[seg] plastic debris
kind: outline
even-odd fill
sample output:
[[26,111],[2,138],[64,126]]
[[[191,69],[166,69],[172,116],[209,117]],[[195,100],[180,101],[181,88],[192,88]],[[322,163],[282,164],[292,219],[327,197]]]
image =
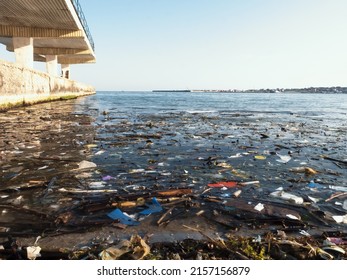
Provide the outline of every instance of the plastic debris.
[[30,246],[28,247],[27,248],[27,258],[31,260],[35,260],[36,258],[41,257],[40,250],[41,252],[41,248],[38,246]]
[[322,249],[318,248],[316,251],[321,258],[327,260],[333,260],[334,258],[334,256]]
[[258,184],[261,182],[259,181],[251,181],[247,182],[240,182],[239,184],[240,186],[244,186]]
[[329,189],[333,189],[334,190],[343,192],[347,192],[347,187],[339,186],[335,186],[329,185]]
[[299,233],[304,236],[307,236],[308,237],[312,235],[307,232],[308,231],[302,230],[300,230]]
[[238,190],[234,192],[233,195],[235,197],[239,197],[241,195],[242,191],[240,190]]
[[88,144],[84,146],[89,149],[90,149],[98,147],[98,145],[96,144]]
[[102,260],[117,260],[127,254],[131,254],[131,258],[136,260],[140,260],[147,256],[150,252],[150,248],[148,244],[141,237],[137,235],[132,235],[134,236],[131,236],[130,240],[122,240],[116,245],[108,248],[99,253],[99,258]]
[[[172,234],[172,240],[182,237],[181,226],[186,222],[212,237],[216,228],[223,234],[223,242],[228,243],[224,233],[236,230],[242,235],[266,237],[253,252],[266,252],[265,258],[280,256],[268,251],[277,248],[285,252],[279,257],[308,258],[321,258],[316,249],[320,246],[335,258],[337,253],[324,247],[333,245],[320,242],[327,236],[333,236],[345,251],[347,197],[345,148],[342,141],[335,141],[344,137],[344,123],[331,111],[323,117],[308,115],[297,110],[292,113],[274,111],[265,114],[256,110],[250,112],[222,110],[206,113],[188,113],[180,108],[169,109],[157,107],[140,106],[135,110],[112,110],[123,106],[101,103],[105,107],[99,108],[87,100],[81,104],[61,104],[53,111],[41,104],[33,109],[29,107],[0,114],[1,133],[0,143],[3,147],[0,152],[1,170],[0,216],[2,220],[0,230],[1,236],[36,236],[42,233],[56,242],[60,240],[57,235],[73,232],[81,232],[81,242],[91,249],[82,258],[93,258],[109,246],[105,259],[134,258],[135,253],[140,258],[148,250],[139,239],[130,245],[120,258],[113,249],[118,246],[114,234],[110,239],[104,240],[104,229],[109,226],[117,227],[117,236],[127,235],[132,231],[155,233],[155,239],[166,239],[167,234]],[[90,236],[89,227],[96,228],[93,246],[87,245]],[[6,252],[0,252],[0,258],[7,258],[13,242],[6,246]],[[270,235],[265,234],[277,232],[286,233],[272,240]],[[306,229],[312,230],[311,238],[302,238]],[[81,248],[71,239],[66,241],[74,248]],[[22,258],[26,258],[26,246],[22,246]],[[95,241],[100,240],[100,250],[95,250]],[[140,225],[134,229],[125,229],[129,225]],[[203,260],[207,256],[202,249],[201,253]],[[98,226],[103,231],[100,236],[97,230]],[[296,242],[288,243],[294,235]],[[62,131],[57,133],[57,122]],[[320,252],[326,259],[332,257]],[[53,176],[57,180],[51,185]],[[186,255],[179,254],[183,260]],[[188,232],[189,237],[196,238]]]
[[101,259],[102,260],[116,260],[118,259],[125,254],[131,251],[131,242],[128,240],[122,240],[115,246],[113,246],[106,249],[102,251],[99,255],[99,256]]
[[347,200],[344,200],[342,207],[343,209],[347,210]]
[[83,169],[94,168],[98,166],[95,163],[84,160],[82,161],[77,165],[79,165],[78,169]]
[[149,215],[155,213],[161,212],[163,209],[159,202],[158,202],[156,198],[152,198],[151,204],[147,205],[148,207],[148,209],[146,209],[140,212],[139,214],[144,215]]
[[131,226],[136,226],[140,224],[139,222],[135,220],[131,217],[128,215],[124,213],[119,209],[118,208],[107,214],[107,216],[114,220],[119,220],[120,223]]
[[133,169],[129,170],[129,172],[130,174],[139,173],[145,172],[145,169]]
[[312,197],[310,196],[307,197],[313,202],[316,203],[320,201],[322,199]]
[[102,179],[104,181],[108,181],[114,179],[114,177],[107,175],[105,176],[103,176]]
[[150,248],[149,246],[140,236],[136,235],[137,236],[132,236],[131,241],[131,242],[133,245],[133,254],[135,257],[135,259],[139,259],[140,260],[147,256],[150,252]]
[[315,183],[312,179],[309,184],[307,186],[310,188],[322,188],[325,186],[319,185],[321,184]]
[[337,223],[341,224],[339,223],[347,224],[347,214],[342,216],[340,215],[336,215],[331,217],[337,222],[335,223]]
[[260,160],[265,160],[266,158],[266,156],[261,155],[258,155],[254,156],[255,159]]
[[264,205],[265,204],[259,203],[253,208],[256,210],[260,212],[261,211],[264,209]]
[[208,183],[208,187],[217,188],[224,188],[222,187],[232,188],[238,186],[238,182],[231,181],[229,182],[220,182],[209,184]]
[[308,167],[296,167],[298,168],[293,168],[289,170],[292,172],[301,173],[305,173],[307,175],[313,175],[318,174],[318,172],[312,168]]
[[334,253],[336,253],[344,255],[347,252],[344,249],[338,246],[334,245],[330,246],[326,246],[322,248],[324,250],[329,252],[333,254]]
[[277,154],[278,158],[279,157],[281,158],[276,160],[276,161],[281,163],[285,163],[284,164],[289,162],[291,160],[291,156],[287,155],[281,155]]
[[296,216],[291,214],[287,214],[286,217],[287,217],[294,220],[299,220],[297,216],[296,218]]
[[97,152],[96,151],[95,155],[100,155],[105,153],[105,151],[103,150],[101,150]]
[[277,197],[286,200],[294,202],[296,204],[303,204],[304,201],[302,197],[297,196],[283,191],[278,191],[270,193],[270,196],[275,197]]
[[237,153],[236,155],[232,155],[227,158],[238,158],[243,157],[241,153]]

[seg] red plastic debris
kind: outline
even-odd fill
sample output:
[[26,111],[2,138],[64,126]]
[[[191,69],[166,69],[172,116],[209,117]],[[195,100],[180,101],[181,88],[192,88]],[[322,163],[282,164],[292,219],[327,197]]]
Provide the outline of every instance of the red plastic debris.
[[224,187],[229,188],[237,187],[238,186],[238,182],[231,181],[229,182],[219,182],[211,184],[208,184],[208,187],[219,188],[220,188]]

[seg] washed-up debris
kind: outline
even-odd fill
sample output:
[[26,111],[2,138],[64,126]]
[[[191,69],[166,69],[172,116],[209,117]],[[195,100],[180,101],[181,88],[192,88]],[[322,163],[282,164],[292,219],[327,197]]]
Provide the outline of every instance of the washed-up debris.
[[140,224],[140,223],[128,215],[124,213],[119,209],[116,209],[111,212],[107,214],[107,216],[114,220],[118,220],[121,223],[126,225],[135,226]]
[[157,197],[158,196],[169,197],[180,196],[190,194],[193,192],[192,189],[174,189],[170,190],[165,190],[156,192]]
[[[231,232],[246,236],[255,234],[250,240],[240,239],[242,249],[232,252],[228,239],[222,239],[226,246],[219,240],[203,244],[215,248],[219,243],[223,257],[244,258],[257,258],[261,255],[268,258],[300,258],[297,251],[306,252],[305,258],[342,258],[341,253],[330,251],[318,241],[318,235],[327,230],[335,231],[343,248],[346,229],[346,166],[343,153],[345,149],[342,139],[345,129],[342,121],[325,116],[319,122],[306,113],[246,112],[193,112],[144,109],[137,109],[136,114],[131,110],[123,110],[119,107],[98,109],[93,105],[83,102],[79,104],[61,105],[63,109],[37,106],[33,109],[15,110],[11,113],[0,116],[0,160],[2,171],[0,175],[0,237],[6,238],[10,235],[17,237],[43,235],[47,238],[77,232],[83,236],[88,233],[111,232],[117,236],[135,232],[154,232],[157,236],[166,231],[179,231],[183,223],[195,226],[202,232],[205,227],[220,233]],[[128,258],[134,251],[134,247],[120,256],[117,252],[117,242],[102,247],[97,252],[89,250],[82,258],[99,258],[99,253],[106,249],[105,258]],[[299,234],[308,239],[296,243],[288,242],[290,237]],[[263,231],[269,234],[285,233],[273,239],[262,236],[258,238]],[[201,259],[208,258],[212,255],[201,249],[200,254],[193,257]],[[184,260],[188,256],[178,251],[174,257]],[[26,246],[21,246],[22,258],[26,259]],[[40,243],[42,257],[47,256],[47,251]],[[148,243],[152,250],[146,257],[154,257],[152,244]],[[323,126],[327,135],[320,134]]]
[[151,204],[147,204],[148,208],[140,212],[139,214],[145,215],[149,215],[155,213],[161,212],[163,209],[162,207],[156,198],[153,198],[151,202]]
[[126,259],[131,259],[140,260],[145,258],[150,252],[150,247],[140,236],[136,235],[132,236],[130,240],[122,240],[116,245],[108,248],[99,253],[99,258],[102,260],[115,260],[122,259],[122,257]]
[[[135,226],[140,224],[136,219],[126,213],[123,212],[118,208],[107,214],[107,216],[114,220],[118,220],[121,223],[126,225]],[[164,209],[162,207],[156,198],[152,198],[151,203],[147,204],[146,203],[147,209],[143,210],[138,213],[140,215],[149,215],[160,212]],[[139,199],[137,202],[133,202],[129,201],[122,202],[112,203],[112,206],[125,207],[132,207],[140,205]]]
[[39,257],[41,257],[40,250],[41,252],[41,248],[38,246],[30,246],[26,248],[27,252],[27,258],[30,260],[34,260]]
[[99,256],[101,260],[116,260],[118,259],[125,254],[131,251],[131,242],[127,240],[122,240],[115,246],[113,246],[106,249],[102,251],[99,255]]
[[312,235],[307,232],[308,231],[303,230],[300,230],[299,232],[300,234],[308,237]]

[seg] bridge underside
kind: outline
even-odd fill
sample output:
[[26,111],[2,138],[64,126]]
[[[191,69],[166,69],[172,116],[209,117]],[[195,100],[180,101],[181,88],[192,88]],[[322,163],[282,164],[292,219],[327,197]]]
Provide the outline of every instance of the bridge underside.
[[[7,50],[15,54],[15,63],[10,63],[0,60],[0,110],[14,106],[54,100],[61,98],[74,97],[95,93],[95,88],[70,80],[70,64],[95,63],[94,44],[78,0],[0,0],[0,44],[5,45]],[[47,74],[33,69],[34,61],[45,62]],[[61,71],[58,72],[58,64],[61,64]]]
[[[94,46],[92,41],[88,38],[89,32],[83,24],[80,14],[76,8],[80,7],[78,1],[64,0],[47,1],[39,0],[0,0],[0,43],[6,45],[6,49],[16,53],[16,61],[29,67],[32,65],[20,60],[21,55],[28,56],[32,56],[32,61],[41,61],[45,62],[52,60],[52,56],[57,61],[55,62],[66,65],[84,63],[91,63],[95,62]],[[30,41],[21,40],[24,38],[30,38]],[[22,54],[17,56],[16,50]],[[30,46],[25,50],[20,48]],[[19,43],[18,38],[22,38]]]

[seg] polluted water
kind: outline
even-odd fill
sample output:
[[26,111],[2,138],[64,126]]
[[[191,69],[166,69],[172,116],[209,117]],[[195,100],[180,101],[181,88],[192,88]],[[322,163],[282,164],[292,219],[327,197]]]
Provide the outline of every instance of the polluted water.
[[138,92],[99,92],[92,96],[13,109],[0,113],[0,259],[246,259],[346,259],[347,195],[347,131],[347,96],[342,94],[258,93]]

